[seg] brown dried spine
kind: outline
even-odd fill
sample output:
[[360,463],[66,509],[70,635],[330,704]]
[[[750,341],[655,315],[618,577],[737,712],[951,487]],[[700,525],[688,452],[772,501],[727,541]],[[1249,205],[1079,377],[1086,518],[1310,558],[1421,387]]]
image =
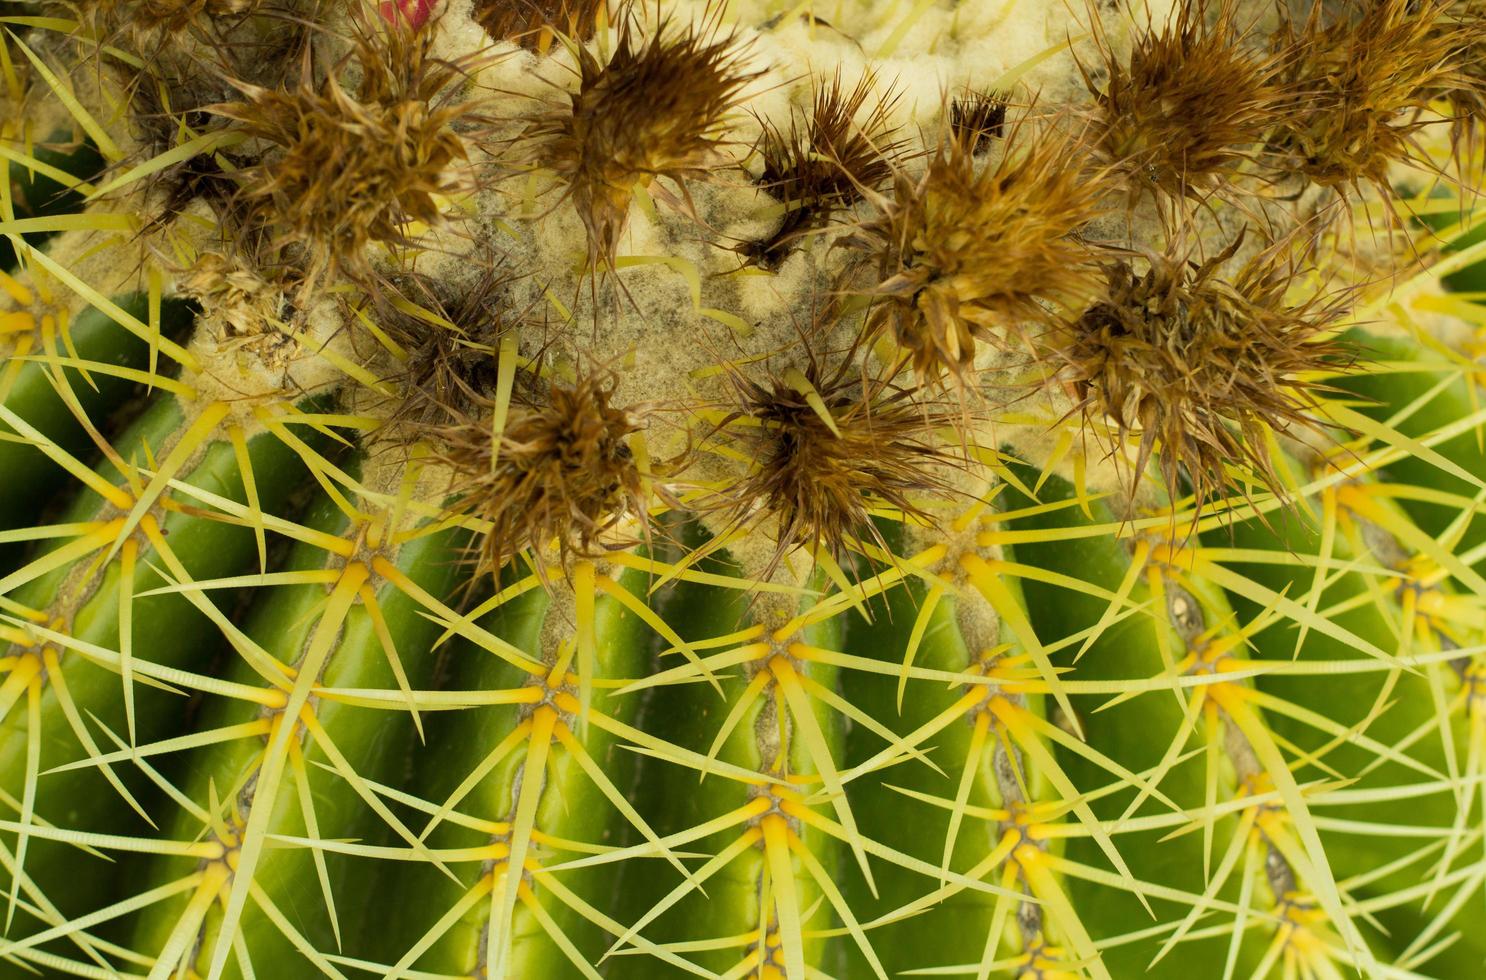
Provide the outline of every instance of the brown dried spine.
[[468,105],[438,103],[438,97],[461,77],[459,67],[435,60],[429,53],[431,33],[399,24],[383,28],[361,23],[354,54],[361,80],[354,94],[343,88],[337,76],[346,66],[336,64],[317,84],[307,50],[300,83],[292,88],[273,90],[238,82],[244,100],[212,107],[214,113],[236,121],[240,131],[271,146],[260,162],[239,172],[241,201],[251,223],[268,231],[275,249],[293,245],[300,249],[306,290],[325,275],[343,274],[362,281],[373,277],[368,248],[372,243],[409,244],[411,224],[439,225],[445,215],[439,198],[460,188],[466,146],[450,126],[468,110]]
[[818,81],[809,115],[797,110],[791,116],[788,133],[766,122],[759,150],[764,164],[759,183],[788,208],[780,225],[767,239],[745,245],[741,251],[763,269],[776,269],[802,237],[827,225],[835,211],[859,201],[865,192],[880,190],[891,177],[903,143],[895,141],[890,116],[897,97],[889,91],[877,97],[865,118],[859,124],[856,118],[872,97],[878,80],[873,72],[865,71],[849,94],[843,91],[839,69],[829,82]]
[[199,24],[205,19],[241,17],[251,14],[263,5],[263,0],[85,0],[72,5],[78,11],[80,20],[106,35],[125,34],[138,49],[152,47]]
[[535,152],[539,161],[562,177],[587,232],[590,263],[612,263],[634,193],[661,176],[676,181],[706,177],[707,169],[718,162],[725,139],[722,122],[753,75],[741,68],[741,52],[733,35],[717,36],[710,21],[677,29],[664,20],[647,40],[641,39],[632,21],[625,17],[613,56],[604,64],[587,48],[578,49],[579,86],[567,108],[546,114],[534,123],[528,133],[540,139]]
[[1365,185],[1386,198],[1392,196],[1389,168],[1398,163],[1428,164],[1414,148],[1414,137],[1429,123],[1422,115],[1437,94],[1458,87],[1462,79],[1456,60],[1460,53],[1451,33],[1438,30],[1450,0],[1378,0],[1367,5],[1359,16],[1326,22],[1321,1],[1317,0],[1304,24],[1287,23],[1273,43],[1282,60],[1290,108],[1278,121],[1268,147],[1277,179],[1302,178],[1343,195],[1360,193]]
[[503,334],[521,318],[520,312],[509,307],[508,285],[514,277],[509,268],[489,259],[477,279],[453,296],[436,281],[420,276],[398,277],[396,294],[390,291],[379,297],[374,322],[406,356],[400,376],[393,379],[402,393],[391,419],[421,425],[442,424],[460,421],[490,405],[498,380],[498,350]]
[[548,49],[554,36],[560,34],[579,42],[585,42],[593,37],[601,22],[607,19],[608,0],[477,0],[472,9],[473,18],[493,40],[509,40],[529,50],[542,53]]
[[215,327],[221,340],[260,337],[266,335],[282,337],[275,322],[285,313],[286,299],[280,284],[264,278],[261,273],[241,251],[228,256],[217,252],[202,252],[180,277],[179,288],[182,295],[201,302],[204,320]]
[[[832,372],[813,357],[800,375],[809,387],[783,376],[756,381],[736,371],[732,377],[741,406],[719,426],[719,434],[737,452],[754,461],[746,474],[721,493],[712,506],[722,511],[726,528],[751,527],[771,519],[776,532],[775,564],[792,548],[820,549],[839,559],[855,542],[872,541],[886,548],[872,519],[873,511],[889,508],[926,525],[934,523],[923,505],[931,498],[950,495],[945,469],[955,462],[940,434],[954,418],[942,408],[916,401],[912,391],[889,382],[861,377],[850,355]],[[830,423],[810,404],[806,391],[818,392]]]
[[951,99],[948,125],[954,138],[968,147],[972,153],[979,153],[988,149],[992,142],[1003,135],[1009,102],[1004,94],[997,92],[967,91],[963,97]]
[[1094,145],[1127,182],[1132,198],[1149,188],[1170,199],[1201,198],[1214,191],[1224,192],[1244,162],[1251,159],[1285,105],[1287,96],[1279,82],[1280,57],[1252,52],[1236,23],[1232,0],[1223,0],[1214,17],[1206,0],[1182,0],[1171,18],[1160,28],[1137,32],[1128,58],[1119,58],[1103,35],[1098,39],[1107,79],[1101,86],[1089,70],[1080,65],[1084,80],[1097,102]]
[[1436,22],[1435,30],[1450,47],[1452,61],[1459,67],[1452,84],[1434,96],[1446,102],[1454,116],[1457,139],[1471,136],[1473,131],[1486,125],[1486,0],[1454,0]]
[[876,284],[859,290],[873,301],[868,323],[870,333],[888,331],[908,353],[914,370],[925,380],[964,379],[974,362],[978,341],[1010,350],[1028,322],[1049,323],[1053,318],[1045,304],[1080,305],[1090,296],[1098,273],[1089,251],[1074,234],[1100,213],[1106,176],[1085,166],[1081,140],[1051,126],[1035,128],[1024,121],[1006,133],[1004,153],[992,162],[978,161],[962,140],[943,139],[921,177],[898,172],[891,198],[877,197],[878,215],[849,234],[843,244],[860,254],[861,275],[872,275]]
[[[570,386],[551,384],[539,398],[529,397],[511,406],[494,463],[491,419],[487,417],[433,429],[439,457],[459,474],[454,490],[460,495],[454,510],[488,523],[480,541],[479,571],[497,573],[509,559],[524,550],[544,578],[553,553],[564,564],[572,559],[597,556],[607,549],[604,539],[626,516],[643,522],[646,516],[645,483],[627,439],[641,428],[629,413],[612,405],[613,379],[587,374]],[[606,544],[628,546],[632,539]]]
[[1242,235],[1222,253],[1199,265],[1181,253],[1149,253],[1143,274],[1122,260],[1105,267],[1106,294],[1069,325],[1059,349],[1085,421],[1114,427],[1112,451],[1132,432],[1140,434],[1135,480],[1143,478],[1148,460],[1158,451],[1163,481],[1173,500],[1182,496],[1182,472],[1189,479],[1199,511],[1206,501],[1229,490],[1246,491],[1242,470],[1278,493],[1280,487],[1269,456],[1267,434],[1294,425],[1320,430],[1314,411],[1319,386],[1306,376],[1338,369],[1350,361],[1346,349],[1326,335],[1345,311],[1341,303],[1313,298],[1295,307],[1285,297],[1294,276],[1284,241],[1248,261],[1228,280],[1220,272],[1241,244]]

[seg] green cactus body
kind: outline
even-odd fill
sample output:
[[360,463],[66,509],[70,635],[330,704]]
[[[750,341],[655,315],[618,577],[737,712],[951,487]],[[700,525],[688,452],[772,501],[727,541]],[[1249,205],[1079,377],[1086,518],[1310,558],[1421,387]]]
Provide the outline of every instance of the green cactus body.
[[36,1],[0,13],[0,978],[459,980],[882,980],[902,976],[1012,980],[1473,978],[1486,959],[1486,305],[1481,304],[1485,5],[1476,0],[1163,0],[1126,4],[721,0]]

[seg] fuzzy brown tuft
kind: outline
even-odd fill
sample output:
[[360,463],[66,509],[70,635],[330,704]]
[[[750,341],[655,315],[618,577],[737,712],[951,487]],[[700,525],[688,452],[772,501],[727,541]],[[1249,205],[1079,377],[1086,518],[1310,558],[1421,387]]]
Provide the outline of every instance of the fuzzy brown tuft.
[[776,562],[793,547],[820,548],[839,559],[855,541],[883,542],[871,516],[876,509],[889,508],[925,523],[933,523],[923,505],[925,498],[949,496],[946,470],[955,460],[937,433],[951,422],[945,410],[916,401],[911,391],[888,382],[862,378],[848,356],[837,369],[827,372],[814,357],[801,374],[821,397],[836,431],[813,409],[801,387],[777,376],[757,381],[738,373],[732,377],[741,405],[719,428],[731,447],[753,461],[747,474],[721,494],[716,506],[726,514],[727,527],[743,527],[768,518],[776,523]]
[[1454,0],[1436,23],[1435,30],[1450,50],[1453,63],[1459,67],[1453,84],[1435,94],[1448,104],[1456,120],[1456,131],[1459,136],[1466,136],[1486,125],[1486,0]]
[[545,52],[556,34],[562,34],[581,43],[591,39],[609,10],[607,0],[477,0],[473,7],[473,18],[493,40],[509,40],[531,51]]
[[511,406],[493,466],[491,419],[463,422],[434,429],[440,457],[459,474],[454,490],[461,495],[455,509],[490,524],[481,539],[480,571],[496,574],[510,558],[525,550],[544,578],[554,552],[560,562],[599,555],[605,550],[604,536],[626,517],[645,519],[644,481],[627,439],[640,428],[628,412],[612,405],[613,379],[590,375],[581,377],[571,386],[551,384],[540,396],[524,398]]
[[754,76],[740,67],[741,52],[733,35],[717,36],[710,21],[676,30],[663,21],[648,39],[642,39],[631,20],[625,19],[615,51],[605,64],[586,48],[578,49],[580,83],[567,108],[546,114],[534,123],[529,134],[538,137],[537,159],[568,182],[569,194],[587,230],[590,262],[612,262],[634,193],[661,176],[675,181],[702,177],[718,162],[725,137],[720,128],[726,113],[736,105],[742,89]]
[[1235,22],[1232,0],[1224,0],[1212,17],[1206,0],[1183,0],[1163,27],[1137,32],[1128,58],[1120,58],[1102,36],[1100,45],[1106,79],[1101,86],[1089,70],[1080,66],[1086,85],[1096,98],[1095,146],[1126,180],[1132,197],[1149,189],[1176,200],[1201,197],[1226,188],[1240,166],[1251,157],[1285,106],[1287,97],[1279,81],[1279,56],[1253,53]]
[[1105,174],[1084,167],[1080,140],[1054,127],[1033,127],[1024,123],[1006,133],[1004,154],[990,162],[977,161],[966,144],[954,138],[943,142],[920,177],[898,173],[891,198],[879,199],[880,213],[847,236],[844,245],[861,254],[861,274],[871,274],[876,284],[861,290],[871,299],[870,332],[890,331],[921,377],[935,381],[947,374],[960,381],[973,364],[978,341],[1008,349],[1026,339],[1024,324],[1052,320],[1046,304],[1081,305],[1090,294],[1098,273],[1088,249],[1074,234],[1100,213]]
[[1346,350],[1323,335],[1345,311],[1340,302],[1313,300],[1300,306],[1287,305],[1286,292],[1294,277],[1282,243],[1250,260],[1228,281],[1219,275],[1242,241],[1242,236],[1225,251],[1200,265],[1176,254],[1148,254],[1148,270],[1140,274],[1125,260],[1106,266],[1107,293],[1070,324],[1061,350],[1085,419],[1114,425],[1119,445],[1132,430],[1140,437],[1135,479],[1140,480],[1153,453],[1159,452],[1162,477],[1173,499],[1180,498],[1184,471],[1195,495],[1197,508],[1225,490],[1245,491],[1241,469],[1278,493],[1279,485],[1269,455],[1266,433],[1296,425],[1319,429],[1312,412],[1317,388],[1304,375],[1334,369],[1347,363]]
[[437,104],[437,96],[459,76],[457,67],[436,61],[429,53],[430,32],[395,25],[382,30],[365,26],[354,51],[359,83],[353,93],[345,89],[337,76],[347,67],[339,64],[316,85],[307,53],[301,82],[292,88],[275,90],[239,83],[244,100],[213,107],[214,112],[237,122],[239,129],[270,146],[260,163],[239,172],[241,202],[251,224],[266,230],[276,248],[295,246],[307,288],[325,274],[341,273],[358,279],[369,279],[373,270],[367,247],[374,243],[402,244],[410,240],[409,226],[416,222],[434,226],[444,218],[439,196],[457,190],[467,150],[450,125],[466,111],[465,106]]
[[973,154],[982,152],[1004,133],[1008,104],[1007,97],[1000,92],[968,91],[962,97],[951,99],[949,121],[950,131],[954,138],[967,146]]
[[1276,37],[1276,49],[1284,61],[1284,77],[1293,106],[1283,117],[1268,145],[1279,179],[1299,177],[1345,195],[1369,187],[1386,198],[1391,194],[1389,167],[1404,162],[1424,163],[1412,144],[1420,129],[1430,123],[1421,115],[1437,94],[1457,88],[1463,80],[1456,59],[1460,53],[1449,32],[1439,30],[1451,0],[1373,0],[1357,14],[1327,21],[1321,0],[1317,0],[1304,24],[1289,23]]
[[263,5],[263,0],[92,0],[75,4],[82,22],[91,25],[104,35],[124,35],[136,49],[147,49],[208,19],[242,17],[252,14]]
[[891,91],[876,97],[865,117],[859,123],[856,119],[873,95],[878,80],[871,71],[864,72],[850,93],[843,90],[839,69],[829,82],[818,82],[809,115],[798,111],[791,117],[788,133],[766,122],[759,150],[764,164],[759,183],[788,208],[780,225],[767,239],[747,244],[741,251],[762,268],[776,269],[802,237],[828,224],[833,212],[861,200],[864,192],[880,190],[893,175],[894,161],[902,148],[889,121],[896,97]]

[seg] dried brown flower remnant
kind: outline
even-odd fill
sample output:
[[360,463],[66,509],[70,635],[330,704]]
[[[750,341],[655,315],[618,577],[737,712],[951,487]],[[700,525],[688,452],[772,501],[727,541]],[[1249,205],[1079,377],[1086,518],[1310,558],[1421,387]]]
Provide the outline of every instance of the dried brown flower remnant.
[[552,384],[541,397],[512,405],[499,442],[499,453],[492,462],[492,426],[490,417],[443,427],[434,432],[444,448],[440,456],[458,472],[459,510],[490,525],[482,536],[480,571],[497,573],[507,560],[525,549],[542,575],[554,550],[561,561],[602,553],[602,536],[626,517],[645,517],[644,483],[627,438],[640,429],[629,413],[612,405],[613,381],[586,375],[570,386]]
[[981,152],[1004,133],[1008,104],[1008,99],[1003,94],[995,92],[967,91],[963,98],[953,98],[950,103],[949,124],[952,135],[967,146],[973,154]]
[[608,0],[476,0],[473,9],[473,18],[492,39],[512,41],[527,49],[543,53],[549,46],[555,34],[560,33],[580,42],[589,40],[608,11]]
[[1346,363],[1345,349],[1323,335],[1344,311],[1339,303],[1314,299],[1300,306],[1288,305],[1285,292],[1293,278],[1281,244],[1247,262],[1229,281],[1219,275],[1242,241],[1242,235],[1226,251],[1199,265],[1182,255],[1151,253],[1143,274],[1123,260],[1106,267],[1107,294],[1069,325],[1061,350],[1085,419],[1114,425],[1117,446],[1131,431],[1140,433],[1136,477],[1140,479],[1152,454],[1158,452],[1163,480],[1174,498],[1179,496],[1184,470],[1199,506],[1222,490],[1244,488],[1233,472],[1246,467],[1266,485],[1278,489],[1265,435],[1294,424],[1316,428],[1314,386],[1306,374],[1336,368]]
[[1457,135],[1486,123],[1486,0],[1453,0],[1436,22],[1435,30],[1449,46],[1453,63],[1459,67],[1453,84],[1434,95],[1448,103],[1455,117]]
[[950,420],[943,410],[914,401],[911,390],[859,377],[849,357],[830,373],[813,358],[807,369],[757,381],[735,373],[733,380],[741,405],[719,429],[731,447],[753,461],[747,473],[719,496],[728,527],[748,526],[765,517],[777,522],[776,562],[793,547],[821,548],[838,559],[853,541],[881,539],[871,518],[873,510],[886,507],[927,522],[922,498],[948,494],[944,468],[954,462],[936,432]]
[[251,220],[269,232],[275,247],[301,247],[307,287],[323,274],[340,272],[359,278],[371,274],[367,248],[373,243],[406,243],[413,223],[438,224],[444,216],[440,197],[459,186],[458,167],[467,156],[462,140],[450,127],[466,110],[460,105],[438,105],[437,97],[456,77],[456,67],[434,61],[429,54],[429,34],[393,24],[384,30],[366,28],[355,49],[360,81],[353,94],[341,85],[338,65],[315,84],[308,54],[298,86],[275,90],[238,82],[244,100],[214,107],[216,114],[235,120],[241,130],[271,146],[260,162],[239,172],[242,199]]
[[856,119],[871,98],[877,83],[874,73],[865,71],[849,93],[843,90],[839,69],[828,83],[818,82],[810,112],[792,114],[788,132],[765,123],[760,149],[764,165],[759,182],[788,208],[780,225],[766,240],[746,244],[742,251],[764,269],[778,268],[801,237],[826,225],[834,211],[860,200],[865,191],[878,191],[893,175],[893,161],[903,146],[894,140],[890,115],[897,97],[889,91],[878,97],[860,123]]
[[1387,172],[1392,165],[1418,159],[1412,140],[1428,122],[1420,116],[1437,93],[1455,88],[1461,78],[1455,60],[1459,53],[1448,33],[1438,30],[1450,0],[1378,0],[1365,6],[1360,16],[1327,22],[1318,0],[1303,25],[1287,24],[1274,41],[1284,63],[1283,76],[1291,102],[1269,143],[1278,177],[1300,177],[1343,194],[1367,185],[1386,196],[1391,191]]
[[716,37],[710,22],[675,29],[663,21],[647,41],[640,38],[633,23],[626,19],[613,54],[604,64],[588,49],[578,49],[580,83],[567,108],[546,114],[533,125],[531,135],[542,137],[537,158],[567,181],[571,198],[587,230],[590,261],[612,261],[634,192],[662,176],[676,181],[704,176],[708,167],[716,163],[723,140],[720,123],[752,76],[740,67],[741,53],[732,35]]
[[1089,70],[1080,66],[1086,84],[1097,100],[1095,141],[1100,151],[1129,183],[1132,196],[1150,188],[1170,198],[1201,197],[1222,187],[1260,144],[1284,107],[1285,94],[1278,80],[1279,57],[1252,52],[1235,21],[1234,0],[1223,0],[1214,15],[1207,0],[1182,0],[1164,26],[1137,32],[1128,58],[1120,58],[1101,36],[1101,52],[1107,77],[1101,86]]
[[179,287],[182,295],[201,301],[204,319],[219,331],[221,339],[254,337],[278,332],[275,324],[285,303],[284,293],[278,284],[265,279],[260,271],[253,269],[242,254],[230,256],[204,251],[181,277]]
[[860,254],[877,284],[863,290],[872,300],[869,331],[889,331],[910,356],[914,370],[926,379],[962,378],[974,360],[977,344],[982,341],[1009,348],[1027,321],[1048,322],[1047,304],[1076,305],[1085,301],[1098,274],[1088,250],[1074,234],[1099,213],[1105,174],[1085,168],[1079,140],[1058,130],[1020,125],[1006,135],[1006,152],[990,163],[975,159],[967,145],[953,138],[940,145],[921,177],[898,173],[891,198],[880,199],[880,213],[847,236],[844,244]]
[[206,17],[217,18],[241,16],[252,13],[262,5],[262,0],[86,0],[76,5],[82,18],[100,27],[127,31],[133,43],[141,46],[150,39],[179,34]]

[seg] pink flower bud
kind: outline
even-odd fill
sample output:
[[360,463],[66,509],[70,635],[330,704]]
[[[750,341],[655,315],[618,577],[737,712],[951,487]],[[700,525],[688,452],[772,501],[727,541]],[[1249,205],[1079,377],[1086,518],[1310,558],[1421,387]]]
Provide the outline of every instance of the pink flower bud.
[[384,0],[379,7],[381,16],[389,23],[404,22],[415,30],[421,28],[433,13],[438,0]]

